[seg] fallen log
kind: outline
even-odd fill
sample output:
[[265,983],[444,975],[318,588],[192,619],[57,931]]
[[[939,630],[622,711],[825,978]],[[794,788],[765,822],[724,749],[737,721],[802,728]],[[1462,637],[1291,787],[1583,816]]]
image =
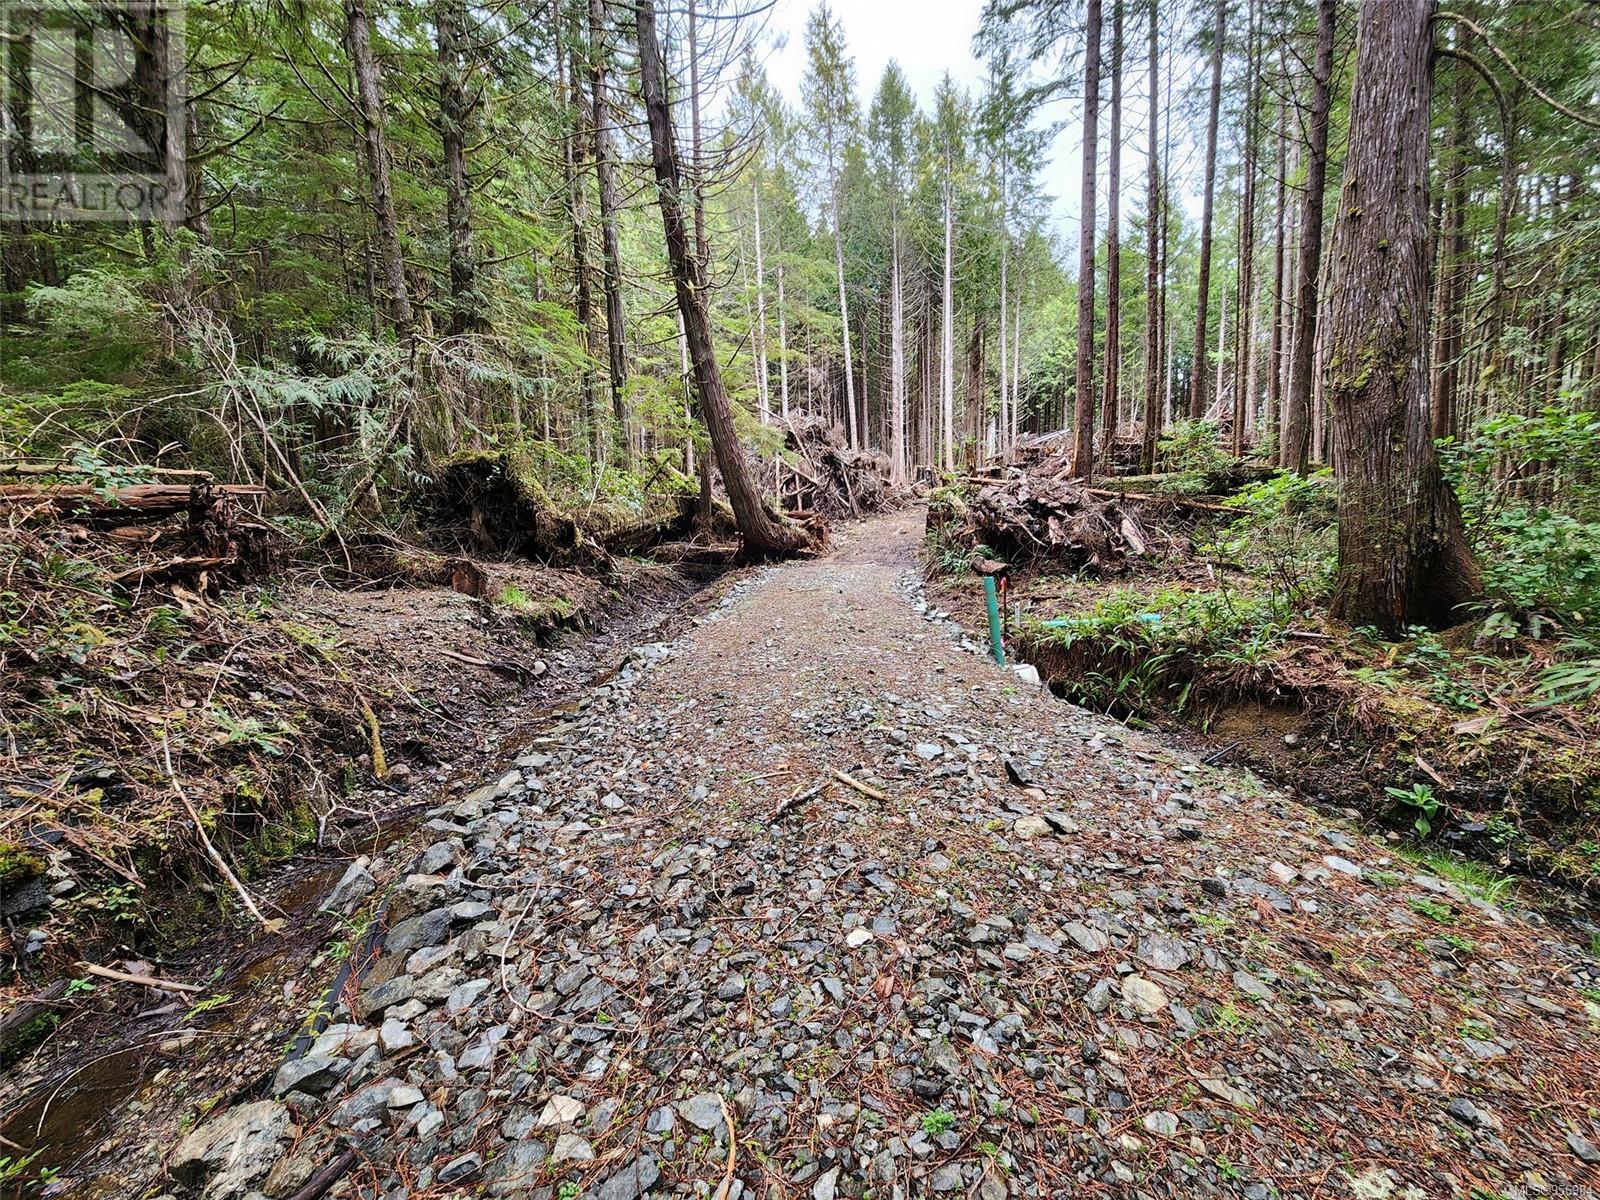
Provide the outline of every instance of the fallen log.
[[112,517],[120,521],[165,517],[188,510],[204,507],[219,497],[266,496],[270,490],[260,485],[211,485],[198,483],[193,485],[175,484],[137,484],[109,490],[82,484],[34,485],[7,485],[0,488],[0,511],[30,509],[35,513],[50,512],[62,516]]

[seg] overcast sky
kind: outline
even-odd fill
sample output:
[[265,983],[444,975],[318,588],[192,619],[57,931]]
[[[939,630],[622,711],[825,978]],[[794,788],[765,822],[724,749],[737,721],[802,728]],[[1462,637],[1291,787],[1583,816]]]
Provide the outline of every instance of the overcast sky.
[[[934,92],[945,70],[975,98],[982,94],[986,70],[971,49],[985,0],[833,0],[832,8],[844,27],[848,49],[854,60],[859,102],[865,113],[890,58],[897,59],[924,109],[931,108]],[[1051,197],[1055,229],[1076,242],[1081,152],[1081,101],[1075,97],[1052,103],[1040,112],[1039,124],[1061,123],[1040,181]],[[772,81],[793,106],[801,105],[800,85],[806,66],[803,27],[817,0],[777,0],[767,22],[774,45],[767,53],[765,65]],[[1124,116],[1124,214],[1142,210],[1145,108],[1140,98],[1144,89],[1142,30],[1130,21]],[[1191,154],[1181,125],[1174,125],[1175,159],[1181,172]],[[1106,154],[1101,142],[1099,208],[1104,215]],[[1173,95],[1180,98],[1186,80],[1178,79]],[[1104,139],[1108,114],[1102,107],[1101,130]],[[1179,200],[1188,208],[1191,197],[1182,193]],[[1186,74],[1194,64],[1184,62],[1179,70]]]

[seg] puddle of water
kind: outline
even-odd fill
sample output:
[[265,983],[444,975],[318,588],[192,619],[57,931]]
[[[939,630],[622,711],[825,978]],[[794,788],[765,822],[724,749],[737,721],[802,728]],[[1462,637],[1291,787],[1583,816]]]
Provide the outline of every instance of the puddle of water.
[[57,1084],[31,1098],[21,1109],[7,1116],[0,1132],[23,1149],[6,1151],[15,1157],[37,1153],[26,1179],[0,1184],[0,1200],[37,1200],[41,1192],[32,1186],[40,1168],[49,1167],[60,1174],[62,1187],[45,1189],[48,1193],[87,1196],[109,1194],[89,1181],[72,1179],[73,1167],[94,1149],[99,1140],[153,1072],[150,1049],[143,1045],[119,1049],[86,1064]]

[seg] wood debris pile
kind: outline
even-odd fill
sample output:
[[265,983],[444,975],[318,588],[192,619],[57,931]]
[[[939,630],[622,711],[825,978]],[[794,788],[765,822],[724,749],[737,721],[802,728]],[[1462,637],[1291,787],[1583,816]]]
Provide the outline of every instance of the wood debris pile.
[[1121,570],[1132,560],[1166,555],[1189,548],[1188,539],[1156,519],[1170,514],[1165,497],[1147,497],[1098,488],[1065,477],[1058,465],[1053,472],[1010,470],[1005,478],[970,477],[962,494],[948,488],[930,503],[929,521],[944,541],[953,541],[978,554],[992,554],[1012,563],[1043,561],[1106,572]]
[[[186,482],[77,482],[83,474],[64,464],[53,464],[50,481],[0,485],[0,534],[16,546],[51,547],[100,567],[105,584],[131,592],[154,586],[178,587],[215,598],[226,584],[238,584],[281,565],[287,542],[279,530],[260,517],[257,510],[268,489],[259,486],[219,484],[202,472],[173,472]],[[17,470],[18,464],[3,464],[0,474],[43,474]]]
[[798,417],[789,418],[785,445],[792,458],[781,470],[784,508],[817,512],[829,517],[856,516],[898,508],[905,500],[906,494],[891,483],[892,461],[881,450],[849,450],[842,428],[818,418]]

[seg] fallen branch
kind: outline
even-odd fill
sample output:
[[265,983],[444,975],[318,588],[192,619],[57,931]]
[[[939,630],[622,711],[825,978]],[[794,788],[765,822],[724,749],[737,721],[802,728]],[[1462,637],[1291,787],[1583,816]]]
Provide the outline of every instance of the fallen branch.
[[277,933],[282,922],[267,919],[261,911],[207,834],[199,814],[190,801],[177,778],[170,755],[170,743],[164,734],[162,744],[165,768],[171,786],[190,817],[206,852],[215,867],[233,889],[249,913],[269,932]]
[[132,586],[175,575],[195,573],[230,566],[237,562],[237,557],[181,557],[160,562],[140,565],[110,576],[107,582],[114,585]]
[[297,1191],[292,1196],[289,1200],[317,1200],[353,1167],[358,1160],[358,1156],[355,1150],[347,1148],[334,1159],[320,1169]]
[[733,1118],[725,1099],[719,1093],[718,1100],[722,1113],[728,1138],[728,1156],[724,1176],[711,1200],[729,1200],[734,1185],[737,1149]]
[[143,986],[158,990],[190,994],[199,994],[203,989],[199,986],[124,972],[90,963],[80,962],[80,967],[86,974],[111,981]]
[[1192,499],[1181,495],[1167,494],[1136,493],[1104,488],[1084,487],[1086,493],[1104,498],[1137,501],[1191,508],[1199,510],[1239,515],[1240,510],[1226,505]]
[[856,779],[842,770],[832,769],[831,773],[834,778],[866,796],[881,802],[889,800],[887,794]]
[[826,780],[809,788],[798,790],[779,805],[769,818],[769,823],[776,823],[820,794],[831,785],[832,780]]

